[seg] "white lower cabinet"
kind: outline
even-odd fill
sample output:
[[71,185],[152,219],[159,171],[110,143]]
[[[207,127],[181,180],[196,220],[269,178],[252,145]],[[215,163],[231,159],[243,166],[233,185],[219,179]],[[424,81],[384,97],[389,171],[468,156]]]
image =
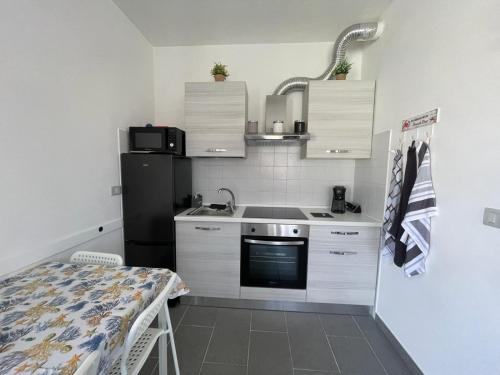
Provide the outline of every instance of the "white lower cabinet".
[[177,272],[190,288],[192,296],[311,302],[362,305],[373,305],[374,301],[378,261],[379,227],[310,226],[308,261],[307,290],[277,289],[244,287],[240,288],[240,246],[241,224],[220,222],[184,222],[176,221]]
[[239,298],[240,290],[240,223],[196,222],[182,222],[176,221],[176,230],[177,273],[187,284],[191,291],[190,295],[195,296],[230,298]]
[[306,302],[312,302],[360,305],[374,305],[378,259],[379,235],[379,228],[364,227],[310,226],[308,262],[308,274]]

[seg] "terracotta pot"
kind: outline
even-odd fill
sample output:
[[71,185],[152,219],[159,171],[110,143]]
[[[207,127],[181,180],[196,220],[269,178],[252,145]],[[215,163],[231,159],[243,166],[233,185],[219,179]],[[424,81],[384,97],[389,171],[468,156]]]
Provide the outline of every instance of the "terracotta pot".
[[336,74],[335,77],[336,80],[346,80],[346,76],[348,75],[345,74]]
[[215,81],[225,81],[226,77],[222,74],[215,74],[214,77]]

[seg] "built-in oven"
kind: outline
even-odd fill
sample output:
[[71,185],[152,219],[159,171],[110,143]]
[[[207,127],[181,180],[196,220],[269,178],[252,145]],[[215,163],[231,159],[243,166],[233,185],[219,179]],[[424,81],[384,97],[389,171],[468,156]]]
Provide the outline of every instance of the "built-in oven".
[[309,226],[305,225],[271,224],[259,224],[242,223],[241,250],[241,286],[298,289],[306,289]]

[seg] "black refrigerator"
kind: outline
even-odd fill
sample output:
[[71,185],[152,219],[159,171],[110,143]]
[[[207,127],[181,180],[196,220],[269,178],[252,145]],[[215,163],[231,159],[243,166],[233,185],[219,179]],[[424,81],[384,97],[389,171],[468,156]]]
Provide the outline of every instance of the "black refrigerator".
[[176,271],[175,236],[174,216],[191,206],[192,185],[191,160],[187,158],[166,154],[153,154],[127,153],[121,155],[121,168],[124,230],[125,250],[125,265],[134,266],[166,268]]

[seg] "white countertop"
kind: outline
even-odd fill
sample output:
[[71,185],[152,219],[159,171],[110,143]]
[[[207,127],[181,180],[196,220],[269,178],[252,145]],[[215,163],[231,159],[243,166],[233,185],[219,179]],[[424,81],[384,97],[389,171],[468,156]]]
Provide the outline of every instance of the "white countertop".
[[[266,223],[289,224],[320,225],[355,226],[380,227],[383,223],[363,214],[356,214],[348,212],[344,214],[333,214],[329,209],[323,208],[305,208],[299,207],[301,211],[305,214],[308,220],[269,219],[257,218],[243,218],[242,216],[247,206],[238,206],[234,215],[230,217],[224,216],[193,216],[187,215],[196,208],[190,208],[175,216],[174,221],[193,221],[197,222],[204,221],[216,222],[253,223]],[[316,218],[311,215],[312,212],[330,213],[334,218]]]

